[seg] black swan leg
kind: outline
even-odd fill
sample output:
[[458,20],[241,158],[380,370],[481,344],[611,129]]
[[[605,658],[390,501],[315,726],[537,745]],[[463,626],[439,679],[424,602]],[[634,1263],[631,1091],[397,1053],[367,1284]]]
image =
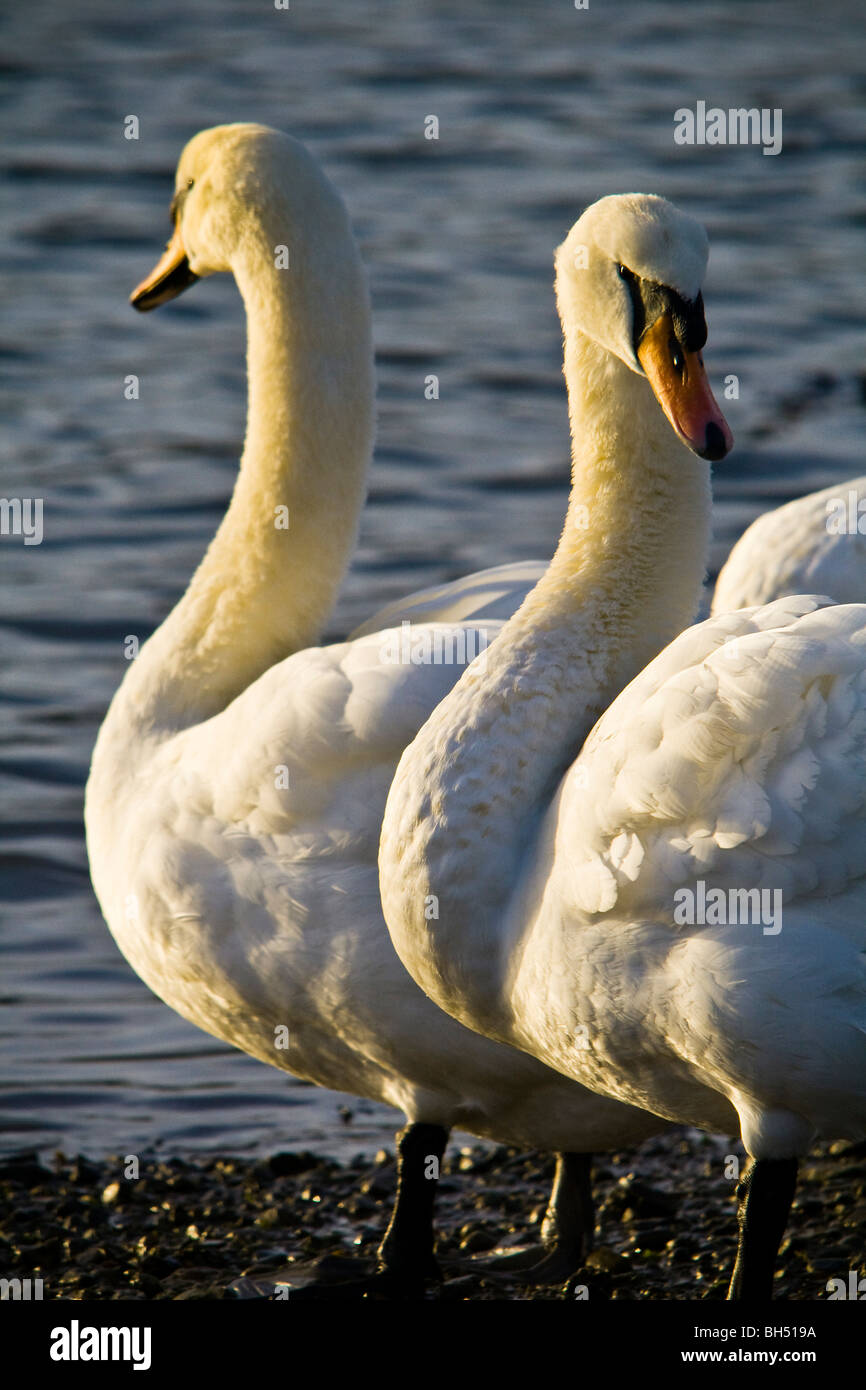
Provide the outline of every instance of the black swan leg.
[[340,1300],[369,1297],[386,1299],[422,1296],[426,1281],[441,1278],[434,1256],[433,1216],[439,1167],[450,1131],[438,1125],[417,1123],[407,1125],[397,1136],[397,1192],[390,1222],[377,1254],[376,1271],[362,1272],[367,1261],[339,1254],[291,1265],[270,1277],[242,1277],[231,1284],[231,1292],[242,1298],[289,1298],[292,1302],[323,1299]]
[[592,1155],[585,1153],[569,1153],[557,1154],[555,1175],[551,1195],[542,1225],[540,1244],[501,1253],[476,1261],[491,1271],[523,1273],[532,1283],[563,1282],[581,1266],[592,1247],[595,1218],[591,1181]]
[[439,1170],[449,1135],[448,1129],[435,1124],[411,1123],[397,1134],[397,1194],[390,1222],[378,1252],[378,1271],[395,1281],[421,1287],[428,1278],[439,1278],[439,1271],[433,1253],[434,1238],[433,1217]]
[[569,1275],[582,1264],[593,1245],[595,1214],[591,1177],[592,1155],[585,1153],[559,1153],[551,1196],[542,1226],[542,1243],[548,1253],[539,1270],[552,1260]]
[[731,1300],[767,1301],[771,1299],[776,1260],[795,1191],[798,1166],[797,1158],[778,1160],[755,1160],[738,1187],[739,1211],[739,1240],[736,1261],[727,1297]]

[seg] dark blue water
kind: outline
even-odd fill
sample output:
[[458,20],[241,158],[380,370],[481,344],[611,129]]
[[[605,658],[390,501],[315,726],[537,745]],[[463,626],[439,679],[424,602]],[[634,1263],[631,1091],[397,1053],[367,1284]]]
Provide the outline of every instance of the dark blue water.
[[[0,679],[2,811],[2,1145],[131,1152],[150,1146],[251,1150],[295,1143],[340,1155],[378,1146],[395,1122],[391,1111],[305,1086],[225,1048],[177,1018],[139,983],[114,946],[89,889],[82,826],[82,792],[97,726],[124,669],[123,635],[150,632],[180,594],[219,520],[233,482],[244,419],[243,319],[233,284],[214,278],[159,314],[139,319],[126,300],[163,245],[176,156],[191,133],[210,124],[245,118],[283,127],[306,142],[345,195],[372,275],[379,368],[380,437],[359,552],[330,632],[337,637],[389,597],[487,565],[551,553],[566,503],[568,439],[552,281],[552,251],[585,204],[608,192],[635,190],[663,193],[705,221],[711,236],[706,363],[719,392],[726,373],[739,375],[740,400],[724,402],[739,447],[717,472],[715,565],[760,509],[865,469],[862,341],[866,51],[859,3],[590,1],[590,8],[487,0],[294,4],[288,11],[224,0],[155,1],[145,7],[55,0],[3,16],[2,123],[7,158],[2,207],[4,496],[44,498],[44,540],[38,547],[3,538],[4,593]],[[674,145],[674,110],[697,102],[783,109],[783,152]],[[140,401],[123,400],[125,374],[140,375]],[[424,400],[424,376],[440,376],[440,400]],[[124,140],[124,116],[139,116],[140,140]],[[439,117],[440,140],[424,140],[425,116]]]

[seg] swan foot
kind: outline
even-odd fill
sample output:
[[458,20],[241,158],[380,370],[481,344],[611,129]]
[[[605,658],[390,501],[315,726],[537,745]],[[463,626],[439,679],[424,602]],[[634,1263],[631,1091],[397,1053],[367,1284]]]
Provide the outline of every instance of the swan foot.
[[595,1216],[591,1184],[592,1155],[580,1153],[559,1153],[557,1159],[553,1187],[541,1229],[542,1243],[529,1246],[497,1249],[473,1260],[470,1267],[494,1274],[498,1272],[523,1276],[528,1283],[565,1283],[581,1265],[592,1248]]
[[269,1275],[244,1276],[234,1281],[228,1288],[235,1297],[243,1299],[297,1300],[311,1298],[337,1298],[358,1296],[374,1274],[369,1261],[351,1257],[326,1255],[316,1260],[294,1262]]
[[534,1244],[529,1246],[501,1247],[466,1262],[465,1268],[484,1274],[503,1274],[529,1284],[564,1284],[585,1262],[584,1254],[572,1248]]
[[428,1284],[442,1282],[442,1275],[433,1254],[433,1217],[437,1179],[449,1132],[443,1126],[412,1122],[397,1134],[397,1195],[389,1224],[377,1253],[375,1269],[360,1256],[326,1255],[313,1262],[293,1264],[269,1277],[242,1277],[229,1286],[235,1297],[301,1300],[370,1298],[391,1300],[423,1297]]
[[267,1299],[273,1301],[349,1301],[363,1299],[399,1300],[423,1297],[428,1280],[400,1276],[372,1268],[370,1261],[352,1257],[326,1256],[322,1259],[308,1263],[299,1262],[269,1276],[243,1277],[230,1284],[230,1292],[239,1299]]
[[740,1233],[736,1261],[727,1296],[728,1300],[767,1301],[771,1299],[776,1260],[795,1191],[798,1166],[797,1158],[778,1160],[755,1160],[738,1187]]
[[[353,1300],[362,1299],[394,1301],[423,1298],[431,1276],[405,1272],[399,1274],[380,1269],[349,1279],[345,1279],[332,1283],[315,1280],[300,1285],[292,1284],[288,1297],[293,1301],[334,1300]],[[435,1269],[436,1278],[442,1278]]]
[[495,1273],[520,1274],[529,1271],[543,1260],[548,1253],[544,1245],[539,1243],[526,1246],[498,1246],[482,1254],[472,1255],[464,1264],[465,1268]]

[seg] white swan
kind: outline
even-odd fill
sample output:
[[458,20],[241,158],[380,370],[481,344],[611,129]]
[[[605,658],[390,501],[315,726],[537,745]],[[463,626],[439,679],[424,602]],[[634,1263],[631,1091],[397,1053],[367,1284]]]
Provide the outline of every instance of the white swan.
[[732,549],[718,577],[714,591],[711,614],[722,613],[769,602],[782,596],[809,592],[828,596],[840,604],[866,601],[866,476],[839,482],[765,513],[752,523]]
[[[325,648],[310,647],[328,613],[353,544],[372,437],[372,352],[366,284],[343,204],[309,155],[291,138],[259,126],[235,125],[202,132],[187,145],[177,169],[173,236],[160,264],[132,296],[137,308],[151,308],[211,271],[232,271],[245,302],[248,325],[249,417],[241,469],[228,512],[183,598],[130,666],[99,733],[86,794],[87,835],[93,884],[117,944],[142,979],[183,1017],[262,1060],[315,1083],[390,1103],[410,1121],[399,1142],[401,1173],[397,1205],[379,1256],[383,1267],[407,1280],[427,1275],[432,1259],[430,1156],[441,1156],[450,1126],[521,1145],[563,1152],[543,1235],[574,1262],[590,1229],[587,1160],[590,1150],[634,1143],[665,1126],[658,1118],[590,1093],[519,1052],[501,1047],[462,1028],[426,999],[397,960],[381,916],[375,855],[386,793],[400,753],[459,674],[459,666],[388,664],[393,645],[381,634]],[[441,642],[465,640],[466,628],[438,626]]]
[[[710,615],[763,604],[798,593],[822,594],[838,604],[866,601],[866,477],[842,480],[821,490],[793,500],[759,516],[733,546],[714,585]],[[546,572],[548,561],[532,561],[506,563],[450,583],[421,590],[388,604],[359,626],[350,636],[359,636],[404,622],[508,620]]]
[[511,617],[547,569],[547,561],[523,561],[508,563],[483,570],[452,582],[419,590],[386,605],[354,630],[349,637],[353,639],[406,623],[417,624],[468,622],[501,622]]
[[[803,593],[821,594],[840,604],[866,601],[866,476],[843,480],[762,514],[748,528],[732,548],[714,586],[710,612],[714,615],[772,602],[778,598]],[[352,636],[361,636],[404,621],[413,622],[508,620],[548,569],[548,561],[527,561],[502,564],[452,583],[421,590],[385,606],[356,629]]]
[[[591,207],[558,253],[557,289],[566,342],[574,451],[573,490],[563,536],[548,572],[491,648],[485,670],[474,664],[436,710],[401,760],[388,800],[381,841],[380,876],[386,920],[401,959],[428,994],[466,1025],[515,1045],[593,1088],[671,1118],[730,1133],[737,1127],[754,1162],[741,1192],[741,1237],[730,1297],[768,1296],[798,1164],[814,1136],[863,1137],[866,1123],[866,607],[828,607],[804,597],[714,618],[683,633],[643,671],[654,648],[683,625],[701,581],[710,508],[706,466],[673,439],[652,392],[682,431],[681,401],[696,372],[681,301],[698,293],[702,239],[693,223],[653,199],[619,199]],[[439,920],[426,922],[421,905],[429,893],[439,897]],[[635,678],[589,731],[618,688]]]

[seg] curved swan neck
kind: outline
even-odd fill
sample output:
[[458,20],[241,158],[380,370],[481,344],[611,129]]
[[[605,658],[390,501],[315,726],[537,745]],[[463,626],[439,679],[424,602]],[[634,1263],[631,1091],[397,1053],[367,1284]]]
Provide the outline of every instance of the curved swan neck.
[[[217,712],[276,661],[316,641],[331,610],[355,543],[373,440],[374,386],[371,323],[366,279],[343,204],[311,160],[292,175],[293,202],[304,209],[303,220],[290,213],[287,195],[276,189],[264,212],[247,217],[232,269],[245,305],[247,324],[248,410],[245,446],[230,506],[185,595],[139,655],[122,688],[124,698],[146,722],[169,728],[185,727]],[[288,267],[277,266],[288,251]]]
[[[645,381],[583,334],[566,335],[566,368],[573,441],[573,485],[565,527],[548,571],[486,654],[486,670],[476,661],[442,703],[401,760],[389,799],[382,835],[381,878],[386,917],[399,953],[430,996],[463,1021],[501,1038],[504,971],[523,925],[507,916],[525,853],[562,776],[597,718],[626,683],[694,617],[704,573],[710,522],[709,468],[676,440]],[[427,922],[423,908],[435,900],[438,916]]]
[[516,616],[517,627],[529,627],[536,637],[555,625],[558,641],[570,640],[575,652],[590,651],[594,657],[596,704],[605,709],[611,698],[607,687],[613,682],[618,690],[695,617],[704,577],[710,536],[711,502],[709,466],[678,441],[654,398],[649,383],[579,330],[565,328],[565,365],[572,444],[572,476],[568,510],[558,546],[548,570]]

